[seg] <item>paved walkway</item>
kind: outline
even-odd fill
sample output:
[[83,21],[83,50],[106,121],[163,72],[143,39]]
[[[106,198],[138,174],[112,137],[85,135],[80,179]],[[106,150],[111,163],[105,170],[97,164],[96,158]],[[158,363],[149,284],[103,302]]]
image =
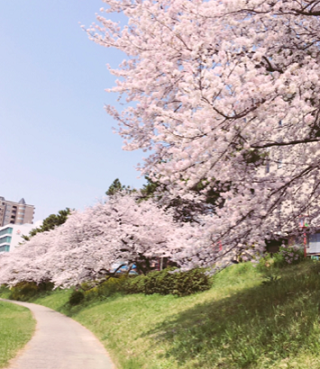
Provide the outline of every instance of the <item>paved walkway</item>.
[[[53,310],[36,304],[20,302],[13,302],[20,305],[25,306],[31,310],[37,322],[35,334],[32,338],[13,360],[11,360],[8,369],[115,369],[104,347],[92,333],[77,322]],[[12,302],[7,300],[2,301]]]

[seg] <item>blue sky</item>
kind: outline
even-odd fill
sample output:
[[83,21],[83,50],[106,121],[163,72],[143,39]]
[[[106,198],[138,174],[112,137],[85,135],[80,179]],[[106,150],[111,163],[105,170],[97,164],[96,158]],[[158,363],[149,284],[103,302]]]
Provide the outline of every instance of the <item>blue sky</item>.
[[144,180],[138,178],[139,174],[135,169],[136,164],[142,161],[143,153],[122,151],[122,138],[112,133],[112,127],[117,125],[103,109],[105,104],[116,104],[117,95],[106,93],[105,89],[114,85],[114,77],[110,75],[106,67],[107,62],[116,67],[125,57],[119,52],[99,46],[89,40],[85,32],[80,28],[80,24],[88,26],[95,21],[95,15],[105,4],[99,0],[29,0],[11,0],[2,2],[0,8],[0,148],[1,168],[0,195],[9,200],[19,201],[23,196],[27,203],[36,206],[35,220],[39,220],[66,207],[81,209],[94,203],[96,199],[101,198],[114,179],[119,178],[123,184],[139,187],[143,186]]

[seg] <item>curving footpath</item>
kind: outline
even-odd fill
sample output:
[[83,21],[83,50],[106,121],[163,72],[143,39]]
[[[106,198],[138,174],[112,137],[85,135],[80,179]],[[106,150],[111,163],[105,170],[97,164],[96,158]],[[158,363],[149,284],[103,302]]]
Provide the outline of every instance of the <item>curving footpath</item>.
[[27,307],[31,310],[37,322],[35,334],[32,338],[13,360],[11,360],[8,369],[115,369],[115,368],[102,344],[92,333],[77,322],[53,310],[43,306],[30,303],[16,302],[0,299],[6,301]]

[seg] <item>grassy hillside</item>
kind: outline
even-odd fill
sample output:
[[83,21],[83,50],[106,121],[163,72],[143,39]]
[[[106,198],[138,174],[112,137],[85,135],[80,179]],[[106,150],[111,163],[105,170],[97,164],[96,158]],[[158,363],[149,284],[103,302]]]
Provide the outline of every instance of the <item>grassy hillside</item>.
[[107,348],[119,369],[152,369],[201,368],[205,369],[222,368],[301,368],[320,368],[320,313],[320,264],[307,261],[295,266],[290,266],[280,269],[270,267],[263,270],[255,268],[249,263],[236,265],[228,268],[214,277],[212,288],[208,291],[181,298],[172,296],[148,295],[116,295],[103,300],[85,301],[80,305],[72,307],[67,303],[71,290],[55,291],[34,301],[62,312],[71,316],[94,332]]
[[35,328],[35,322],[30,311],[26,308],[9,303],[0,301],[0,368],[5,367],[10,359],[14,357],[17,353],[31,338]]

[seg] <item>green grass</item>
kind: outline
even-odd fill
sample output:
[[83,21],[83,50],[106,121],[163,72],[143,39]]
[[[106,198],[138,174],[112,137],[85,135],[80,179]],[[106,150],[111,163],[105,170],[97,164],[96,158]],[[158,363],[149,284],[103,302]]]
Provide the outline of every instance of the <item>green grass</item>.
[[35,328],[35,321],[32,316],[31,312],[27,308],[6,302],[0,301],[0,368],[5,367],[10,359],[14,357],[17,353],[31,338]]
[[[280,269],[263,270],[253,267],[250,263],[235,265],[224,270],[213,278],[213,287],[208,291],[180,298],[169,295],[115,295],[104,300],[96,300],[86,301],[78,306],[70,307],[67,303],[71,290],[59,290],[33,301],[63,312],[92,330],[105,345],[119,369],[211,369],[218,368],[253,369],[273,368],[320,369],[320,264],[305,262],[295,266],[290,266]],[[279,277],[266,279],[266,275],[272,275]]]

